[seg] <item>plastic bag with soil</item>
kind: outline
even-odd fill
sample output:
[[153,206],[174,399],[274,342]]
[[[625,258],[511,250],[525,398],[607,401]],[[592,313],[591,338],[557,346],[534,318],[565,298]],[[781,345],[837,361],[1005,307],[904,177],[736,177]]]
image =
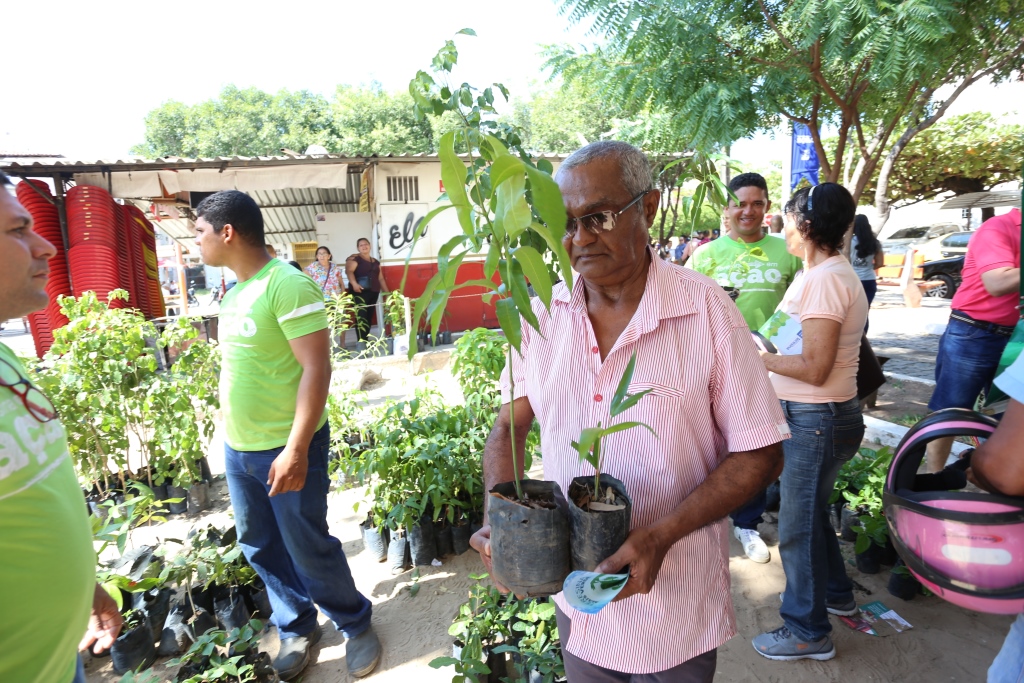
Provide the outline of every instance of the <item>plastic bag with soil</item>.
[[556,482],[536,480],[521,480],[525,501],[517,502],[514,482],[500,483],[490,491],[489,519],[491,527],[492,568],[494,579],[519,596],[538,597],[551,595],[560,591],[564,580],[570,569],[569,524],[565,498]]
[[390,541],[388,549],[387,561],[392,574],[398,574],[404,571],[411,566],[410,552],[408,545],[408,539],[404,530],[398,530],[390,532]]
[[436,543],[434,535],[434,526],[428,515],[424,515],[418,522],[408,530],[408,540],[413,565],[422,566],[430,565],[436,554]]
[[266,622],[272,616],[272,610],[267,589],[262,579],[257,577],[244,593],[244,598],[246,601],[248,609],[253,618],[259,619]]
[[384,562],[388,556],[388,531],[386,527],[376,527],[370,519],[360,524],[364,546],[373,558],[379,562]]
[[448,523],[447,519],[442,519],[434,524],[434,533],[436,550],[435,557],[439,559],[451,555],[455,554],[453,543],[452,526]]
[[594,500],[594,477],[588,476],[577,477],[572,480],[569,491],[570,498],[569,511],[572,570],[592,572],[603,561],[615,553],[625,541],[629,533],[631,517],[631,500],[622,482],[607,474],[601,474],[599,479],[600,489],[600,499]]
[[472,527],[468,521],[463,520],[461,524],[452,525],[451,528],[453,551],[456,555],[460,555],[466,552],[470,549],[470,539],[472,535]]
[[163,587],[165,588],[154,588],[147,591],[133,594],[132,605],[134,609],[144,612],[149,620],[154,642],[160,642],[163,628],[170,610],[170,603],[174,593],[174,589]]
[[[160,641],[157,651],[160,656],[172,656],[185,652],[196,637],[218,626],[212,612],[212,598],[204,591],[193,589],[193,601],[195,601],[195,610],[186,595],[180,596],[171,608],[161,631]],[[210,607],[204,607],[208,603]]]
[[218,623],[223,630],[228,631],[237,628],[241,628],[248,624],[251,614],[244,599],[244,590],[236,587],[223,587],[214,592],[214,613]]
[[153,664],[156,658],[152,628],[146,615],[140,611],[130,612],[125,620],[121,633],[112,645],[110,653],[113,667],[116,673],[122,675],[130,671],[148,668]]

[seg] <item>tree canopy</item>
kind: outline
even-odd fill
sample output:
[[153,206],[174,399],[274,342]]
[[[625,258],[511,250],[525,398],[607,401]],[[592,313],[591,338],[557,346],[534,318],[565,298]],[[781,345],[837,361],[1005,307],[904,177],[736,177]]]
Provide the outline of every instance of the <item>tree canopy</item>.
[[[1019,176],[1024,155],[1024,124],[999,124],[990,114],[978,112],[944,119],[915,137],[907,146],[894,165],[889,182],[892,201],[914,202],[933,199],[942,195],[986,191],[1001,183],[1014,180]],[[868,182],[866,192],[874,192],[877,175]]]
[[385,92],[378,87],[362,88],[339,86],[333,100],[311,92],[282,90],[273,95],[254,88],[240,89],[233,85],[225,87],[218,97],[195,105],[188,105],[175,101],[166,102],[147,115],[145,142],[132,149],[133,154],[152,157],[163,156],[200,157],[274,155],[285,149],[301,152],[311,145],[321,145],[333,153],[357,156],[376,154],[429,152],[434,148],[430,122],[417,122],[412,114],[412,98],[406,93],[393,94]]
[[[563,0],[563,8],[573,20],[589,19],[607,42],[593,49],[563,47],[550,50],[548,63],[570,83],[578,79],[600,84],[601,95],[627,110],[667,114],[678,138],[694,148],[718,148],[759,130],[774,129],[786,119],[810,125],[826,180],[840,182],[848,165],[851,169],[849,189],[859,198],[871,178],[880,170],[875,200],[880,212],[888,211],[888,177],[897,158],[913,137],[942,117],[950,103],[972,84],[988,76],[997,83],[1019,73],[1024,47],[1024,13],[1013,11],[1010,0],[684,0],[627,3],[616,0]],[[826,154],[818,131],[823,125],[836,128],[839,140],[832,155]],[[953,90],[943,101],[935,97],[942,87]]]

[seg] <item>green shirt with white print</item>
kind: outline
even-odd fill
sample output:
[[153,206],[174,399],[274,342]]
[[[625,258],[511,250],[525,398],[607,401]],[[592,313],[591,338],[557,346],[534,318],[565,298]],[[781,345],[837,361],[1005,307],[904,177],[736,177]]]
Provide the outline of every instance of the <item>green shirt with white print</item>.
[[[237,451],[259,451],[282,447],[286,444],[295,418],[297,393],[303,371],[290,346],[290,340],[326,329],[328,325],[322,292],[312,279],[283,261],[274,258],[254,276],[235,286],[225,295],[220,308],[218,336],[222,351],[222,365],[220,381],[220,400],[225,422],[226,442]],[[321,428],[327,419],[326,406],[316,428]]]

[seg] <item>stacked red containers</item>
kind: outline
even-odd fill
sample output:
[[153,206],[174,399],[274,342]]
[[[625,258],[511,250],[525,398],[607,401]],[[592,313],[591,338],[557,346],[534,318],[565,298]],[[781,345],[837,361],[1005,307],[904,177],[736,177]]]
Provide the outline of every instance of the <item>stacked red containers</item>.
[[47,199],[52,197],[47,183],[37,180],[28,180],[17,184],[16,191],[19,202],[32,214],[34,231],[52,244],[56,252],[49,262],[49,274],[46,286],[46,290],[50,300],[45,310],[29,316],[37,351],[41,357],[52,344],[52,331],[67,324],[68,320],[61,312],[57,301],[59,296],[69,296],[72,292],[57,206]]
[[126,224],[131,256],[132,271],[131,275],[138,297],[133,305],[150,318],[152,309],[150,301],[151,297],[146,270],[144,249],[143,224],[136,216],[137,207],[126,204],[121,207]]
[[165,315],[165,311],[160,283],[156,250],[156,242],[154,228],[143,212],[131,204],[130,213],[142,229],[143,256],[145,264],[144,270],[149,301],[148,315],[152,317],[159,317]]
[[[79,296],[86,291],[93,291],[100,301],[106,302],[110,292],[119,287],[120,277],[117,271],[123,266],[119,263],[116,230],[115,205],[108,193],[101,188],[80,185],[71,189],[67,194],[66,208],[67,212],[69,245],[68,258],[75,295]],[[111,307],[124,307],[124,301],[111,302]]]

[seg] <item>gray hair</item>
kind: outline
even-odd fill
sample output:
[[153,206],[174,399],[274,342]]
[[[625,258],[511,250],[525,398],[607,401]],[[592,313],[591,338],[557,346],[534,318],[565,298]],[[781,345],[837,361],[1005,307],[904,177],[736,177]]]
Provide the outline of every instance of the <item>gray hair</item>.
[[646,155],[639,149],[625,142],[612,140],[603,140],[590,143],[573,153],[561,163],[556,176],[568,171],[596,160],[610,157],[618,161],[621,171],[621,181],[630,195],[635,196],[651,189],[653,185],[651,164]]

